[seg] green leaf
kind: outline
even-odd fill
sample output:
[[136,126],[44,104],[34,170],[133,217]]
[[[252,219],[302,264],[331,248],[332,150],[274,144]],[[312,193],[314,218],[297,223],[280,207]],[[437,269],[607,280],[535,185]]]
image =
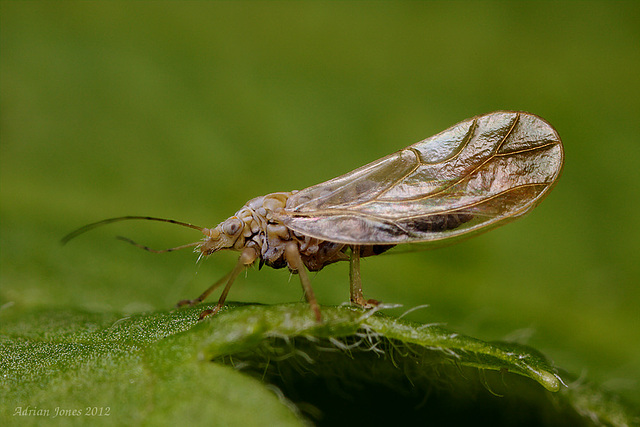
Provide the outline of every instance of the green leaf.
[[[199,309],[175,312],[143,314],[126,317],[116,314],[100,314],[64,311],[34,311],[2,322],[1,366],[2,376],[1,395],[2,423],[39,424],[43,418],[56,418],[78,424],[117,424],[138,425],[144,422],[158,425],[203,424],[214,420],[222,425],[254,425],[265,423],[275,425],[300,425],[299,420],[291,410],[257,380],[235,371],[227,366],[199,361],[196,356],[197,340],[191,341],[192,334],[183,333],[195,325]],[[76,410],[83,415],[55,416],[61,410]],[[30,411],[44,411],[42,416],[28,415]],[[96,408],[100,416],[86,415]],[[181,337],[175,341],[168,340],[173,336]],[[23,410],[26,416],[15,415]]]
[[1,344],[1,424],[38,424],[46,417],[72,424],[139,424],[302,425],[307,420],[328,424],[352,422],[375,416],[369,423],[408,422],[414,417],[433,422],[452,423],[486,419],[496,424],[518,422],[562,423],[571,422],[587,426],[593,421],[614,425],[630,424],[632,416],[624,406],[600,390],[586,384],[566,387],[554,367],[540,354],[531,348],[503,342],[488,343],[449,331],[437,325],[421,325],[373,312],[347,307],[323,307],[323,323],[316,323],[306,304],[228,306],[218,314],[201,322],[196,321],[203,306],[168,312],[145,313],[128,316],[55,310],[20,312],[10,309],[2,311]]

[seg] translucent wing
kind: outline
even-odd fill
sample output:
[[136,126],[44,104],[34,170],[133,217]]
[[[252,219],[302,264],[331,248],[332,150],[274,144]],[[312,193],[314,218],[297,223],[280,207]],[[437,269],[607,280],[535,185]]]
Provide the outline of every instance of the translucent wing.
[[324,240],[360,245],[435,242],[484,230],[521,216],[540,202],[551,189],[560,174],[563,163],[563,147],[558,134],[546,121],[530,113],[501,111],[491,113],[466,120],[440,133],[344,175],[297,192],[289,198],[281,220],[290,228],[300,233]]

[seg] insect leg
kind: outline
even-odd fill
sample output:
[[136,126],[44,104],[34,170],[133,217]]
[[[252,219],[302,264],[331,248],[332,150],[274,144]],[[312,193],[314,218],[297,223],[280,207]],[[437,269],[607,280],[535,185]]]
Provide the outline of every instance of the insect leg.
[[355,304],[362,306],[366,304],[363,295],[360,272],[360,246],[352,246],[349,262],[350,294],[350,301]]
[[[252,264],[258,256],[258,254],[254,248],[245,248],[241,254],[234,269],[225,277],[228,277],[226,285],[220,297],[216,306],[212,309],[205,310],[200,314],[199,321],[210,315],[216,314],[223,306],[231,286],[242,270],[247,266]],[[207,294],[213,289],[209,288],[204,292]],[[212,286],[216,287],[217,283]]]
[[183,300],[179,301],[176,305],[177,308],[187,305],[188,306],[192,306],[196,305],[200,303],[205,299],[216,289],[220,286],[227,281],[231,274],[232,273],[228,273],[228,274],[224,276],[204,291],[200,296],[195,299],[189,300]]
[[350,302],[365,308],[371,308],[379,304],[377,300],[366,300],[364,297],[362,287],[360,271],[360,246],[352,246],[349,262],[350,269],[349,273],[350,281]]
[[315,315],[317,321],[321,323],[321,315],[319,306],[313,290],[305,267],[300,254],[297,244],[294,242],[290,242],[286,244],[285,251],[285,256],[289,266],[298,272],[303,290],[306,298],[311,308]]

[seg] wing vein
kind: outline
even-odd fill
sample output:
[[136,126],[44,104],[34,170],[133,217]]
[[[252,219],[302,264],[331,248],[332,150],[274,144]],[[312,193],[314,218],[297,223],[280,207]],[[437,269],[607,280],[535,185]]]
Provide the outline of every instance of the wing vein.
[[[500,154],[494,154],[490,156],[483,162],[476,167],[476,168],[469,172],[468,176],[473,174],[479,170],[496,157],[501,157],[516,154],[523,152],[531,152],[536,150],[550,147],[558,143],[550,143],[540,146],[508,153]],[[438,196],[445,192],[459,183],[462,179],[462,178],[452,182],[451,184],[437,192],[426,195],[403,199],[400,201],[407,202],[425,200]]]
[[520,119],[520,113],[517,113],[517,114],[511,127],[500,143],[497,146],[495,150],[494,157],[502,147],[507,139],[512,133],[516,125],[519,123]]
[[397,185],[397,184],[405,179],[419,168],[422,163],[420,158],[420,154],[415,148],[409,147],[408,150],[412,151],[415,156],[417,161],[417,165],[410,170],[410,171],[406,173],[401,177],[397,179],[391,184],[387,186],[384,190],[379,193],[372,199],[358,204],[352,205],[354,207],[359,207],[373,202],[377,200],[384,194]]

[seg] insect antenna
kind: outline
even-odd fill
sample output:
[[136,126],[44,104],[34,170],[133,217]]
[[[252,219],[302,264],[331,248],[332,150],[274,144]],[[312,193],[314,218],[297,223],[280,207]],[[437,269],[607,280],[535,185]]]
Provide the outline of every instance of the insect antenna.
[[[205,228],[191,224],[170,219],[145,216],[123,216],[119,217],[111,218],[86,225],[75,230],[63,237],[60,242],[63,246],[72,239],[93,229],[98,227],[116,222],[131,220],[145,220],[163,222],[174,224],[198,230],[202,232]],[[132,244],[141,248],[155,253],[156,251],[138,244],[126,238],[118,237],[121,240],[127,241]],[[184,245],[179,247],[158,251],[161,252],[166,252],[194,246],[198,243],[191,243],[193,244]]]
[[116,236],[116,239],[124,241],[146,251],[154,253],[162,253],[171,252],[199,245],[202,242],[196,242],[183,245],[166,249],[156,250],[144,245],[138,243],[126,237],[122,236]]

